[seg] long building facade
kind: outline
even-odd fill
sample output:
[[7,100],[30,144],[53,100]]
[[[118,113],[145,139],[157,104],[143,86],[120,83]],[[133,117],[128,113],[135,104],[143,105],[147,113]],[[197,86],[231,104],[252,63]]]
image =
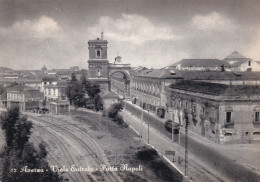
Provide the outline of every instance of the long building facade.
[[[260,141],[260,121],[259,117],[260,107],[260,76],[259,72],[238,72],[212,71],[186,71],[166,68],[164,69],[143,69],[131,71],[130,96],[132,103],[137,105],[146,110],[157,115],[158,117],[166,119],[164,121],[171,120],[185,127],[184,119],[186,111],[188,113],[189,123],[189,130],[217,143],[247,143]],[[121,82],[118,78],[117,82]]]
[[217,143],[249,143],[257,141],[260,141],[260,120],[259,116],[260,108],[260,86],[231,86],[219,84],[201,82],[183,81],[166,88],[169,109],[168,110],[170,118],[175,122],[185,127],[184,115],[187,113],[189,124],[189,129],[204,137]]
[[144,69],[146,70],[142,70],[139,72],[132,72],[131,76],[130,89],[130,94],[132,102],[133,103],[138,105],[144,109],[156,114],[160,117],[163,118],[165,117],[165,112],[167,107],[166,104],[166,96],[164,87],[169,85],[174,82],[180,78],[178,74],[175,72],[171,70],[167,70],[161,69],[163,70]]

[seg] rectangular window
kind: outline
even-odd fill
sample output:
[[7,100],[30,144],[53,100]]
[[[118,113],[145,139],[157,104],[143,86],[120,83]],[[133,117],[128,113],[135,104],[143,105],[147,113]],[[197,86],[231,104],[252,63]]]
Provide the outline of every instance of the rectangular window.
[[226,112],[226,123],[231,123],[231,112]]
[[259,112],[255,112],[255,122],[259,122],[260,121],[259,116]]
[[205,116],[205,109],[206,108],[202,107],[202,115]]
[[195,113],[196,111],[196,105],[194,104],[192,108],[192,112]]

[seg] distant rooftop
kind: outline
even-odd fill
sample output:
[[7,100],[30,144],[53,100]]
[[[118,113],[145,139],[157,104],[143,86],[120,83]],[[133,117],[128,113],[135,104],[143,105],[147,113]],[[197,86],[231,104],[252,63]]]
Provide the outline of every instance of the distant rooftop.
[[46,82],[53,81],[57,81],[59,79],[55,77],[45,77],[41,79],[43,80],[41,81],[48,81]]
[[222,61],[218,59],[183,59],[171,65],[173,67],[178,66],[176,65],[181,65],[183,67],[221,67],[223,65],[227,67],[231,65],[230,64]]
[[62,88],[66,88],[68,84],[68,82],[66,81],[58,81],[56,85],[51,85],[53,84],[43,86],[46,88],[59,88],[57,87]]
[[7,88],[7,92],[20,92],[33,91],[37,91],[37,90],[31,87],[23,85],[18,85],[11,87]]
[[231,65],[237,67],[235,66],[239,66],[244,63],[248,61],[248,60],[252,60],[249,58],[247,58],[236,51],[234,51],[234,52],[222,60],[225,62],[229,62]]
[[234,52],[230,54],[230,55],[225,58],[226,59],[235,59],[233,58],[237,59],[240,59],[247,58],[236,51],[234,51]]
[[0,78],[0,82],[4,82],[8,83],[15,82],[20,84],[29,83],[40,83],[41,81],[40,79],[36,79],[24,78]]
[[132,66],[131,71],[137,73],[143,70],[146,70],[148,68],[141,66],[137,66],[139,67],[133,67]]

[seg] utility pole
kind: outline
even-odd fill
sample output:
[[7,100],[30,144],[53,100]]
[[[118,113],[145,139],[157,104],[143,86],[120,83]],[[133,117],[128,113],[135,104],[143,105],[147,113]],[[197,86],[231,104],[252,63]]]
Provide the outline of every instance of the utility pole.
[[[178,116],[177,116],[177,111],[176,110],[174,110],[174,121],[175,121],[179,119],[179,133],[178,133],[178,149],[180,153],[180,127],[181,127],[181,122]],[[178,117],[178,118],[177,118]]]
[[172,141],[174,144],[174,123],[172,119]]
[[53,119],[53,111],[54,113],[53,109],[54,111],[53,106],[51,103],[51,109],[52,119],[52,123],[54,126]]
[[148,145],[149,143],[149,123],[148,125]]
[[141,107],[142,107],[141,120],[141,138],[142,140],[142,136],[143,124],[143,96],[142,98],[142,103]]
[[184,113],[185,125],[185,176],[188,176],[187,172],[188,168],[188,126],[189,122],[188,120],[188,116],[187,112]]

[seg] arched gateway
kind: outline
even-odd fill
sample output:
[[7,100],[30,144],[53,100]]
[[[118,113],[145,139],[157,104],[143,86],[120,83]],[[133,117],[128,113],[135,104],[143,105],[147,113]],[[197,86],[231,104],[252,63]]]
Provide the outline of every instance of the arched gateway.
[[123,74],[124,75],[125,85],[123,93],[124,97],[129,97],[130,95],[130,72],[129,72],[131,68],[130,64],[123,64],[109,63],[108,59],[107,58],[107,44],[108,44],[107,40],[103,40],[103,33],[101,34],[101,38],[102,39],[98,38],[94,40],[90,40],[88,43],[89,47],[89,51],[88,70],[89,71],[88,78],[90,82],[95,82],[99,84],[100,84],[101,89],[104,90],[111,91],[111,79],[114,74],[119,72]]

